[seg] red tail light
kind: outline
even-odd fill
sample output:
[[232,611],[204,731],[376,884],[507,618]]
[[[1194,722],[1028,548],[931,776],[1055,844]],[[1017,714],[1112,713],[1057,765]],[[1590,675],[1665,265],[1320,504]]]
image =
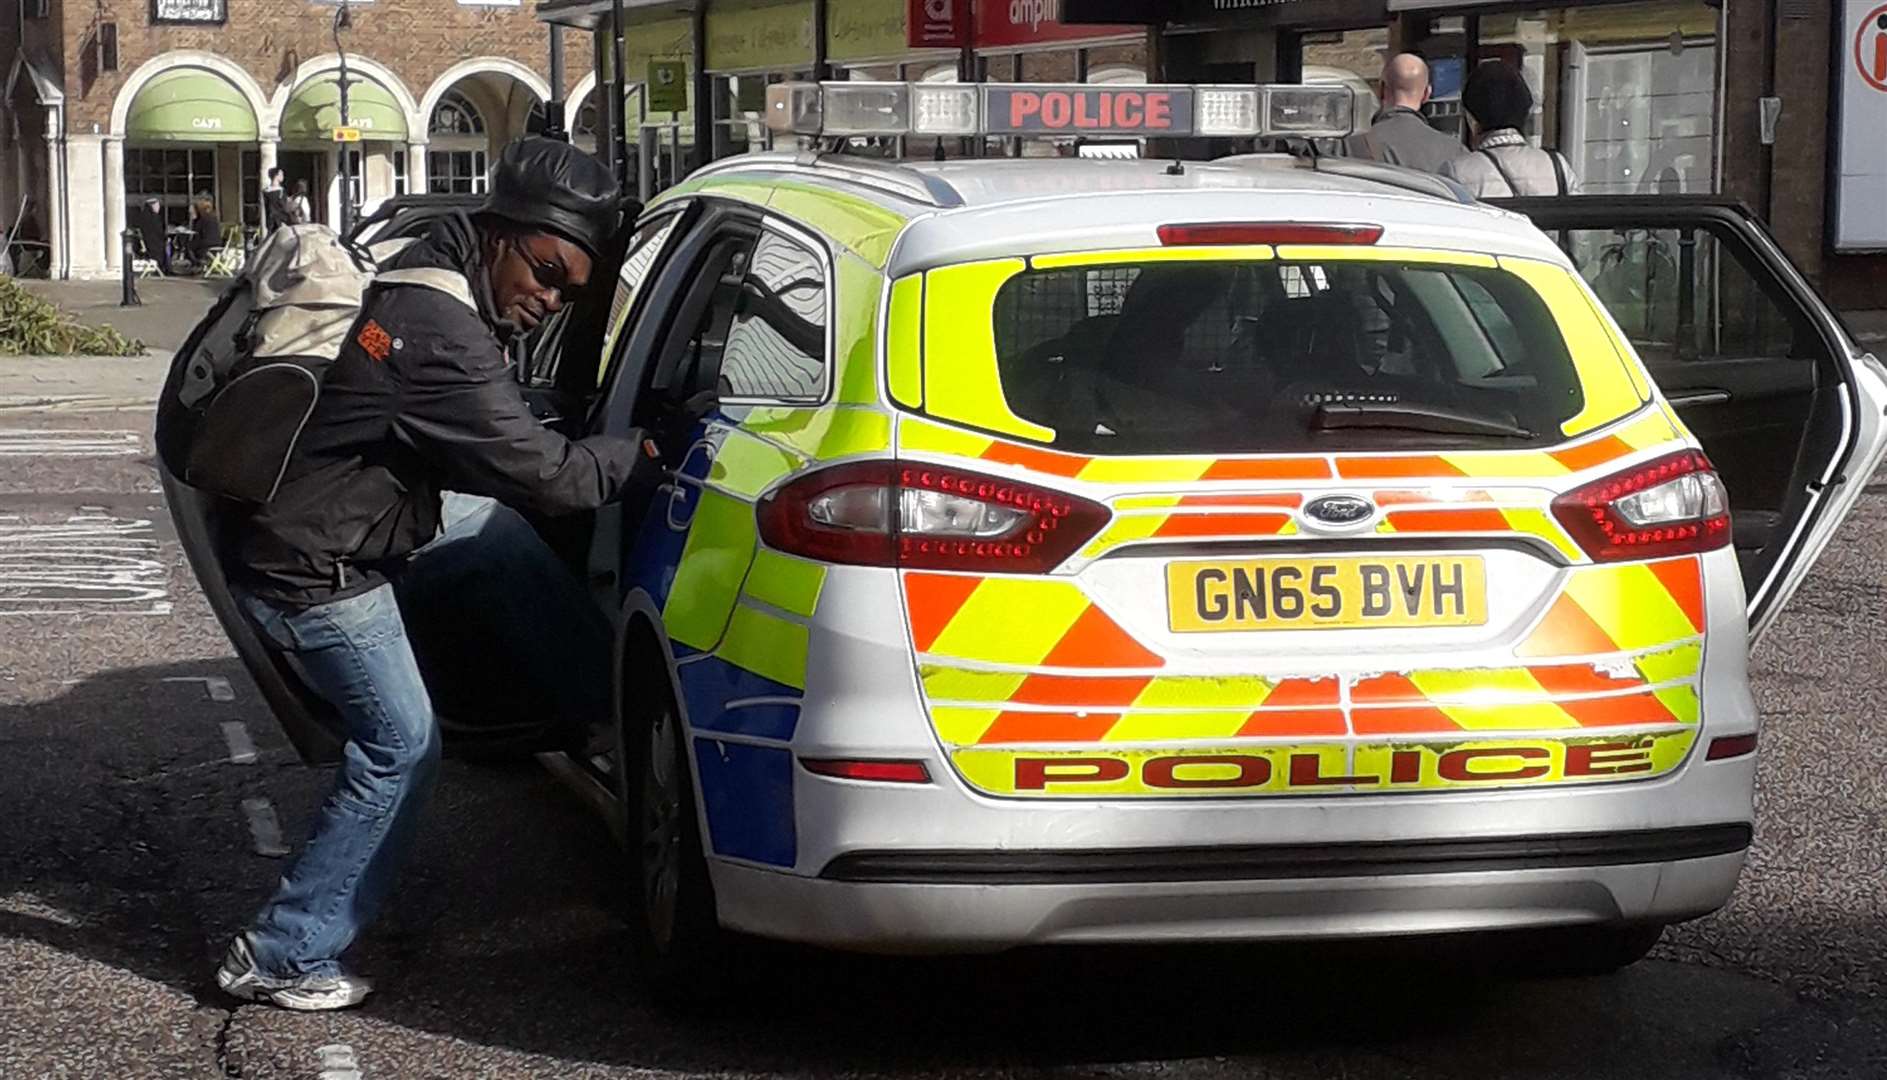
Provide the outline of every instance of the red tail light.
[[804,475],[761,499],[758,509],[759,535],[773,548],[821,561],[859,565],[1045,574],[1065,560],[1105,525],[1110,512],[1096,502],[1014,481],[948,468],[881,460],[840,465]]
[[923,784],[931,782],[928,769],[922,761],[884,760],[811,759],[800,758],[800,764],[810,772],[821,776],[862,781]]
[[1159,226],[1158,234],[1162,244],[1169,246],[1255,245],[1369,245],[1378,242],[1384,230],[1380,225],[1358,224],[1323,224],[1280,222],[1225,222]]
[[1755,732],[1743,735],[1718,737],[1711,740],[1706,753],[1706,760],[1723,760],[1747,755],[1756,751],[1758,738]]
[[1688,449],[1596,481],[1554,499],[1553,514],[1592,559],[1603,561],[1648,558],[1702,552],[1727,545],[1731,537],[1727,492],[1704,454]]

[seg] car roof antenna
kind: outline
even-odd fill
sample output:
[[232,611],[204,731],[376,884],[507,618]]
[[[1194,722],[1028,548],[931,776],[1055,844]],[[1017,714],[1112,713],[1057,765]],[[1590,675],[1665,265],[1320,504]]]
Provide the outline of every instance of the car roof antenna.
[[1185,171],[1182,160],[1175,158],[1169,166],[1164,171],[1165,175],[1172,176],[1185,176]]

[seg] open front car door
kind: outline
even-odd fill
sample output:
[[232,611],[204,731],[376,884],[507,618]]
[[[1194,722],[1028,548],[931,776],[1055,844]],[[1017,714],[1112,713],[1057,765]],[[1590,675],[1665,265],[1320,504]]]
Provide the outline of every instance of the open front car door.
[[1707,197],[1585,197],[1495,200],[1501,206],[1527,214],[1565,249],[1647,366],[1666,399],[1700,441],[1729,489],[1734,543],[1746,586],[1752,639],[1766,629],[1831,540],[1887,448],[1887,368],[1860,348],[1751,212],[1733,201]]

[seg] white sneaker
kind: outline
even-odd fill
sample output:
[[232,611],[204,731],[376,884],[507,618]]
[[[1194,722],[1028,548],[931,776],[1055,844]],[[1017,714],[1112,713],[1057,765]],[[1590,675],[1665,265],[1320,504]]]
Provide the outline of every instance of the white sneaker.
[[265,1002],[294,1011],[330,1011],[357,1006],[372,993],[372,984],[364,978],[343,972],[337,975],[312,975],[289,979],[268,976],[258,970],[246,934],[239,934],[233,940],[216,974],[217,985],[227,994],[242,1001]]

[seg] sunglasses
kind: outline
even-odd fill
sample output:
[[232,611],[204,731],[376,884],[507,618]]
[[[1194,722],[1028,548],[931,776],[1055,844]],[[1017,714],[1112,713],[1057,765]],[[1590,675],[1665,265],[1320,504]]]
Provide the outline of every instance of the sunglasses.
[[568,285],[568,270],[560,261],[554,262],[537,255],[524,242],[513,240],[511,247],[525,261],[537,283],[543,288],[561,293]]

